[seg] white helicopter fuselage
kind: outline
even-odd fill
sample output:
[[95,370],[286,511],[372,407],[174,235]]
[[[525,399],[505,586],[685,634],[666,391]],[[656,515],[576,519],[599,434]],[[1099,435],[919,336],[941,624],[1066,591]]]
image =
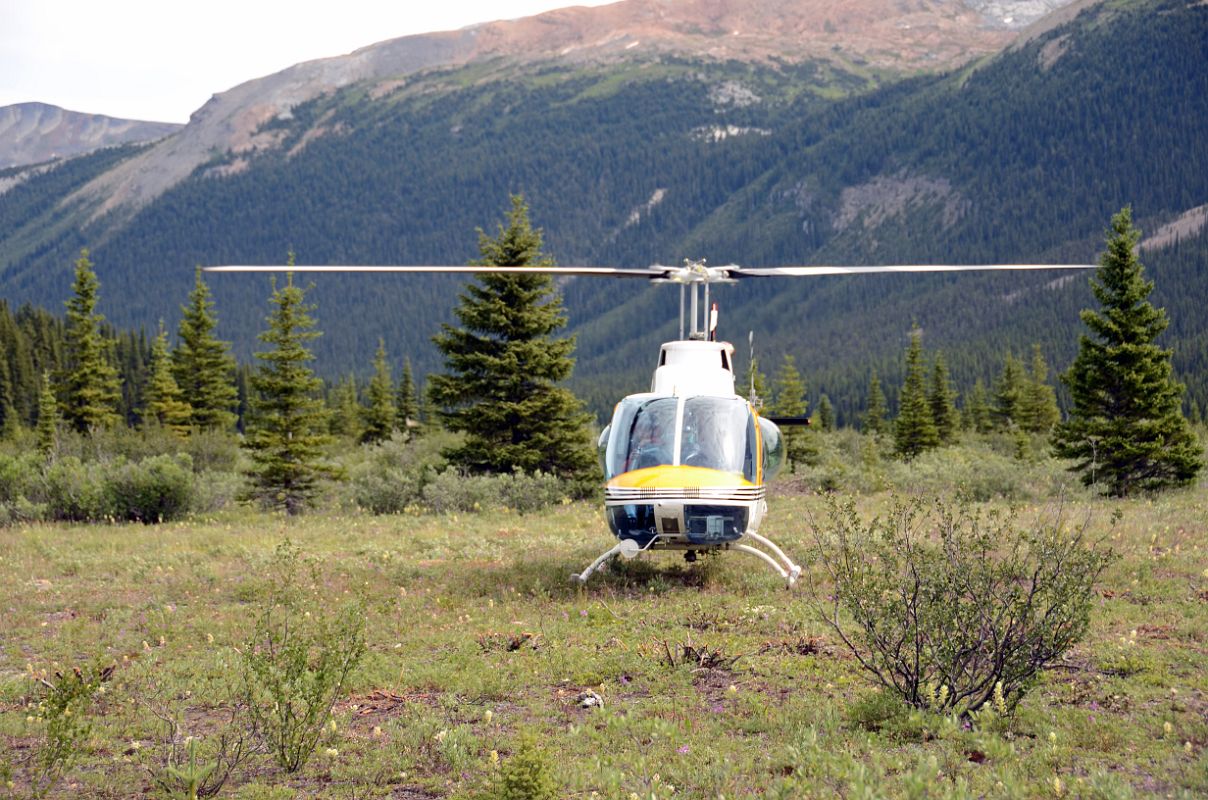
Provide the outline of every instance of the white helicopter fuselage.
[[[741,541],[750,537],[766,547],[771,543],[756,533],[767,511],[765,483],[779,467],[781,452],[779,431],[771,421],[761,418],[750,402],[736,393],[732,345],[724,342],[686,339],[662,345],[650,392],[627,396],[616,406],[611,423],[600,436],[600,454],[605,473],[605,511],[611,530],[630,551],[670,549],[693,552],[714,549],[752,549]],[[786,574],[796,566],[788,558]]]

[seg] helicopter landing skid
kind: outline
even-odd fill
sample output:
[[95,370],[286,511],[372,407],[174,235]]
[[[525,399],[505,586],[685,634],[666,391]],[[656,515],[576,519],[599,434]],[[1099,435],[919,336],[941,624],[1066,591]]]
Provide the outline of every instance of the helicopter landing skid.
[[[731,548],[757,556],[779,574],[786,581],[788,589],[792,587],[800,576],[802,568],[796,564],[771,540],[759,534],[749,532],[744,535],[773,552],[777,558],[774,558],[758,548],[747,544],[737,544],[727,545],[727,549]],[[582,586],[607,560],[618,555],[630,560],[659,541],[657,536],[644,547],[640,546],[634,539],[624,539],[600,556],[581,573],[572,573],[569,580]]]

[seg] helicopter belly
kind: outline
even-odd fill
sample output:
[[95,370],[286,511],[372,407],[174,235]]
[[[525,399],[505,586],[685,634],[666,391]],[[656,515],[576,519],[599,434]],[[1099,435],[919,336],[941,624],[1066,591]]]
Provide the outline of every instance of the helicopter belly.
[[747,481],[741,474],[688,466],[661,466],[622,473],[609,481],[605,489],[605,505],[610,528],[619,539],[634,539],[642,548],[706,549],[712,547],[723,547],[755,531],[761,521],[766,508],[764,487]]

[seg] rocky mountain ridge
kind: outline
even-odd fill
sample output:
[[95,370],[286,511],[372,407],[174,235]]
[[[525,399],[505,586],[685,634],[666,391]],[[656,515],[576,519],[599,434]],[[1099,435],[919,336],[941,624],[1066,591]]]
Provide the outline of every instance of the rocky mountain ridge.
[[181,129],[180,124],[120,119],[103,115],[77,112],[44,103],[31,102],[0,107],[0,169],[39,163],[55,159],[71,157],[104,147],[161,139]]
[[824,0],[625,0],[605,6],[565,8],[522,19],[491,22],[455,31],[415,35],[379,42],[347,55],[305,62],[214,95],[177,134],[83,188],[75,197],[93,208],[93,219],[117,209],[130,214],[181,181],[217,152],[239,152],[274,146],[271,138],[256,136],[263,126],[303,102],[358,82],[372,82],[374,96],[385,96],[405,83],[406,76],[419,71],[483,61],[514,63],[555,59],[597,62],[655,58],[671,54],[719,60],[798,62],[817,58],[876,73],[897,74],[947,69],[1002,49],[1019,35],[1011,26],[1070,0],[996,0],[978,5],[974,0],[850,0],[840,5]]

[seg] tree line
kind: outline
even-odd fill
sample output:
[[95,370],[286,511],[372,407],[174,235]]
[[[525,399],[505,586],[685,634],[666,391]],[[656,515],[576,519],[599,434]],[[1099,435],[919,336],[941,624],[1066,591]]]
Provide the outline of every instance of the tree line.
[[[394,382],[384,342],[380,339],[363,399],[352,379],[329,387],[313,372],[311,343],[320,336],[304,287],[294,285],[290,252],[283,287],[273,281],[267,330],[254,369],[238,368],[226,342],[217,339],[214,303],[199,267],[172,346],[162,321],[153,339],[109,334],[96,308],[100,287],[87,249],[76,261],[72,292],[63,321],[24,306],[15,315],[0,306],[0,334],[6,357],[0,361],[0,406],[6,435],[33,424],[38,449],[50,456],[64,427],[84,436],[120,425],[155,426],[183,439],[201,431],[241,432],[250,461],[246,497],[297,514],[311,502],[321,480],[339,473],[324,459],[325,447],[339,434],[364,444],[418,435],[427,423],[461,434],[443,455],[466,473],[546,472],[579,482],[596,475],[588,434],[590,416],[563,383],[571,373],[574,338],[553,338],[567,320],[549,274],[486,274],[467,288],[457,309],[458,325],[446,324],[435,340],[447,367],[420,392],[407,360],[399,383]],[[1083,336],[1077,361],[1062,377],[1074,397],[1070,417],[1063,422],[1046,361],[1037,345],[1028,364],[1008,351],[998,378],[988,390],[978,381],[959,404],[942,352],[927,357],[919,328],[911,333],[896,418],[891,421],[878,374],[872,371],[860,427],[874,437],[892,437],[894,452],[904,460],[956,441],[963,431],[1011,433],[1023,457],[1033,435],[1051,436],[1053,453],[1073,461],[1085,480],[1120,495],[1191,481],[1203,465],[1200,447],[1180,409],[1185,388],[1172,377],[1171,353],[1153,343],[1167,325],[1165,313],[1147,301],[1154,283],[1145,279],[1135,248],[1139,235],[1128,208],[1116,215],[1093,287],[1104,312],[1084,311],[1081,318],[1093,335]],[[514,195],[506,221],[493,237],[479,231],[480,266],[548,265],[540,231],[532,228],[523,198]],[[808,411],[803,380],[791,356],[785,356],[768,392],[766,379],[753,361],[747,377],[754,396],[768,396],[771,413],[799,417]],[[790,464],[808,463],[817,454],[811,431],[786,432]],[[836,427],[836,412],[824,393],[811,419],[817,431]]]

